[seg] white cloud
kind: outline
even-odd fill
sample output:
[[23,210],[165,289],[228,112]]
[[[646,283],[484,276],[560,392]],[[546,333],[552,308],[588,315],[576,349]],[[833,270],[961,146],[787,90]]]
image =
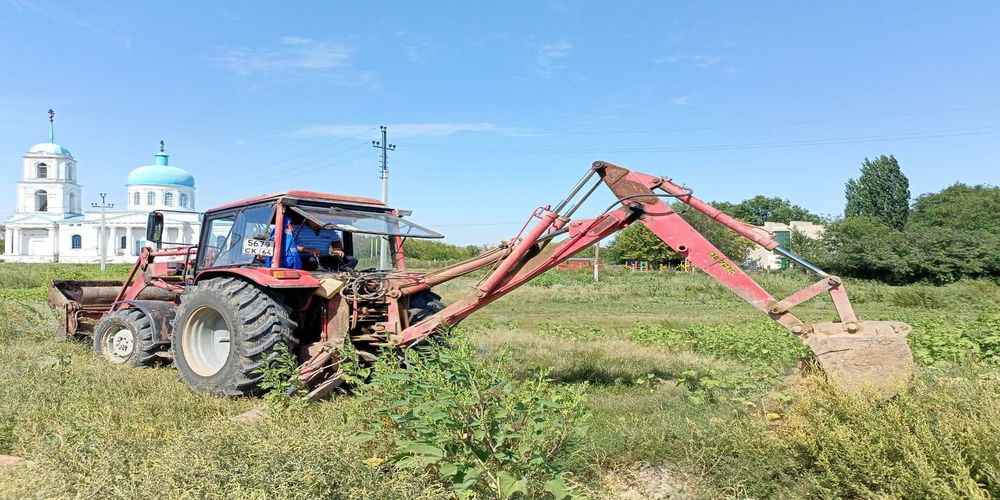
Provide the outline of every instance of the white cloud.
[[278,45],[272,48],[253,48],[241,47],[225,49],[216,59],[219,65],[242,75],[254,73],[290,70],[326,71],[343,66],[353,57],[355,50],[351,45],[337,41],[325,40],[317,40],[301,37],[292,36],[281,38]]
[[556,71],[565,67],[564,61],[571,53],[573,46],[570,42],[563,40],[558,42],[543,44],[537,47],[535,51],[535,72],[543,76],[550,76]]
[[[392,138],[411,137],[446,136],[461,133],[485,133],[514,134],[518,133],[518,129],[502,128],[492,123],[480,122],[457,123],[453,122],[440,122],[436,123],[405,123],[388,125]],[[285,135],[289,137],[353,137],[361,134],[376,127],[375,125],[351,125],[317,124],[301,128]]]
[[680,106],[684,106],[689,105],[692,98],[697,94],[693,93],[689,94],[675,97],[669,100],[671,103]]
[[723,56],[716,55],[698,54],[689,55],[679,54],[666,57],[658,58],[653,62],[658,64],[673,63],[683,63],[692,65],[698,67],[706,67],[714,65],[720,62],[724,59]]
[[431,54],[435,48],[429,41],[423,40],[413,42],[409,43],[404,46],[404,52],[407,61],[414,64],[423,64],[429,62]]

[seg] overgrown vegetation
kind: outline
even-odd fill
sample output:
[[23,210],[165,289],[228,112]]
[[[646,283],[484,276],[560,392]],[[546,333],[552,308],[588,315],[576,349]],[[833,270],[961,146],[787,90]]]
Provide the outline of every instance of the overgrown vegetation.
[[[63,270],[80,278],[101,278],[95,267],[0,265],[0,405],[0,453],[28,457],[34,464],[0,468],[0,497],[417,498],[481,497],[548,498],[571,494],[613,498],[604,477],[626,477],[638,461],[666,466],[701,497],[798,497],[983,498],[1000,495],[1000,366],[1000,286],[991,281],[964,281],[943,286],[895,286],[847,279],[846,286],[863,318],[907,321],[915,327],[909,339],[919,363],[917,384],[891,402],[841,394],[817,380],[791,381],[801,346],[705,275],[677,273],[606,273],[594,284],[588,272],[550,272],[458,326],[449,348],[431,347],[410,358],[406,370],[392,357],[383,358],[352,396],[304,406],[288,398],[288,366],[273,370],[272,417],[247,426],[229,420],[260,402],[193,395],[169,368],[141,370],[111,366],[93,358],[87,344],[52,340],[57,320],[38,293],[34,276],[59,276]],[[812,281],[796,272],[754,275],[769,290],[782,297]],[[815,299],[795,311],[808,321],[830,319],[830,301]],[[448,302],[468,292],[472,280],[452,282],[436,289]],[[30,293],[9,294],[13,284]]]
[[[392,453],[382,460],[397,470],[415,470],[433,474],[458,496],[480,496],[490,498],[508,498],[519,494],[533,498],[548,496],[560,499],[574,496],[564,475],[580,458],[574,454],[586,433],[585,385],[573,387],[552,384],[543,373],[531,379],[513,381],[501,371],[496,363],[484,363],[473,359],[471,345],[463,339],[451,338],[447,347],[435,342],[409,351],[406,358],[407,369],[401,369],[398,359],[392,352],[383,357],[370,372],[370,380],[357,388],[355,401],[371,413],[367,431],[351,438],[358,442],[379,441],[392,443]],[[368,380],[369,369],[362,369],[364,378]]]
[[1000,278],[1000,220],[996,216],[1000,208],[1000,187],[955,185],[938,192],[922,195],[917,199],[909,213],[905,226],[900,230],[872,217],[850,217],[829,225],[822,241],[812,242],[801,239],[795,240],[799,252],[835,273],[899,284],[919,282],[942,284],[969,278]]

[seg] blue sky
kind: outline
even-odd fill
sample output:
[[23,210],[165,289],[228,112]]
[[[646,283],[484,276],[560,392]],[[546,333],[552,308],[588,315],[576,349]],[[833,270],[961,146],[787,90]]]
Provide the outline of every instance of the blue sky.
[[[130,169],[151,162],[159,141],[165,140],[173,163],[197,175],[199,209],[255,194],[293,188],[373,196],[380,194],[376,152],[370,143],[384,123],[398,148],[390,157],[392,205],[414,210],[414,220],[439,230],[455,243],[489,243],[512,235],[536,206],[555,203],[594,160],[602,159],[683,182],[705,199],[736,201],[758,194],[781,196],[819,213],[839,214],[843,207],[843,185],[867,155],[895,154],[910,179],[913,194],[937,190],[954,182],[1000,184],[1000,35],[1000,4],[993,2],[571,2],[503,2],[484,7],[473,2],[73,2],[0,0],[0,219],[10,214],[23,154],[31,144],[47,140],[47,108],[56,109],[56,138],[78,158],[86,205],[106,191],[117,205],[124,205],[124,179]],[[606,207],[611,194],[599,191],[591,211]]]

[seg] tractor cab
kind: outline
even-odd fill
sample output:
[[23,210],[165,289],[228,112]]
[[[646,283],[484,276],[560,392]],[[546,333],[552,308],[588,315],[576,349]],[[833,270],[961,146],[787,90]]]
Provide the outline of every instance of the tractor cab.
[[408,212],[391,209],[375,199],[299,191],[288,191],[239,201],[213,209],[205,213],[193,271],[195,275],[234,268],[301,270],[314,273],[405,270],[403,243],[408,238],[442,238],[440,234],[403,219]]

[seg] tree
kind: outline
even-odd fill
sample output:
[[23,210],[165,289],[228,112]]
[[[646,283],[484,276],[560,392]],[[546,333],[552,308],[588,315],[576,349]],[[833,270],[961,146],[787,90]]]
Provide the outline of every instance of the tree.
[[632,260],[646,261],[660,264],[678,259],[677,255],[652,232],[640,223],[634,223],[618,233],[608,248],[607,257],[611,261],[621,262]]
[[871,217],[892,228],[902,231],[908,219],[910,195],[908,179],[902,172],[896,159],[892,156],[881,155],[873,161],[866,158],[862,164],[860,177],[848,180],[845,190],[846,200],[845,217]]
[[6,241],[5,238],[6,232],[6,227],[4,224],[0,224],[0,256],[5,252],[5,245]]
[[935,284],[943,284],[965,279],[971,279],[995,276],[1000,276],[1000,237],[997,233],[985,231],[970,231],[946,227],[939,228],[918,228],[908,229],[905,234],[907,247],[900,252],[907,259],[908,275],[909,281],[923,281]]
[[987,186],[973,186],[957,183],[938,192],[921,195],[915,202],[906,227],[907,244],[912,250],[909,261],[913,279],[940,284],[967,278],[1000,276],[1000,220],[997,216],[1000,212],[1000,188]]
[[878,280],[891,283],[900,283],[908,280],[909,272],[909,260],[904,253],[908,247],[903,233],[872,217],[854,217],[831,223],[825,230],[823,238],[828,254],[810,255],[806,257],[816,259],[816,263],[826,270],[839,275]]
[[459,246],[443,242],[423,239],[410,238],[405,241],[403,246],[406,257],[411,259],[437,261],[458,260],[464,260],[475,256],[479,254],[481,249],[473,245],[464,246]]
[[[643,260],[655,263],[677,262],[682,259],[653,233],[643,225],[637,222],[619,232],[608,248],[608,260],[620,262],[627,260]],[[683,218],[732,260],[738,263],[745,259],[754,244],[749,240],[682,203],[678,202],[674,207]]]
[[755,225],[760,226],[767,222],[789,223],[791,221],[806,221],[818,223],[823,222],[823,218],[809,211],[782,198],[758,195],[754,197],[735,204],[725,202],[711,203],[717,208],[742,221]]
[[970,231],[978,231],[983,230],[995,233],[1000,230],[1000,187],[986,186],[982,185],[968,186],[959,182],[936,193],[929,193],[919,196],[914,203],[908,221],[908,229],[946,227]]

